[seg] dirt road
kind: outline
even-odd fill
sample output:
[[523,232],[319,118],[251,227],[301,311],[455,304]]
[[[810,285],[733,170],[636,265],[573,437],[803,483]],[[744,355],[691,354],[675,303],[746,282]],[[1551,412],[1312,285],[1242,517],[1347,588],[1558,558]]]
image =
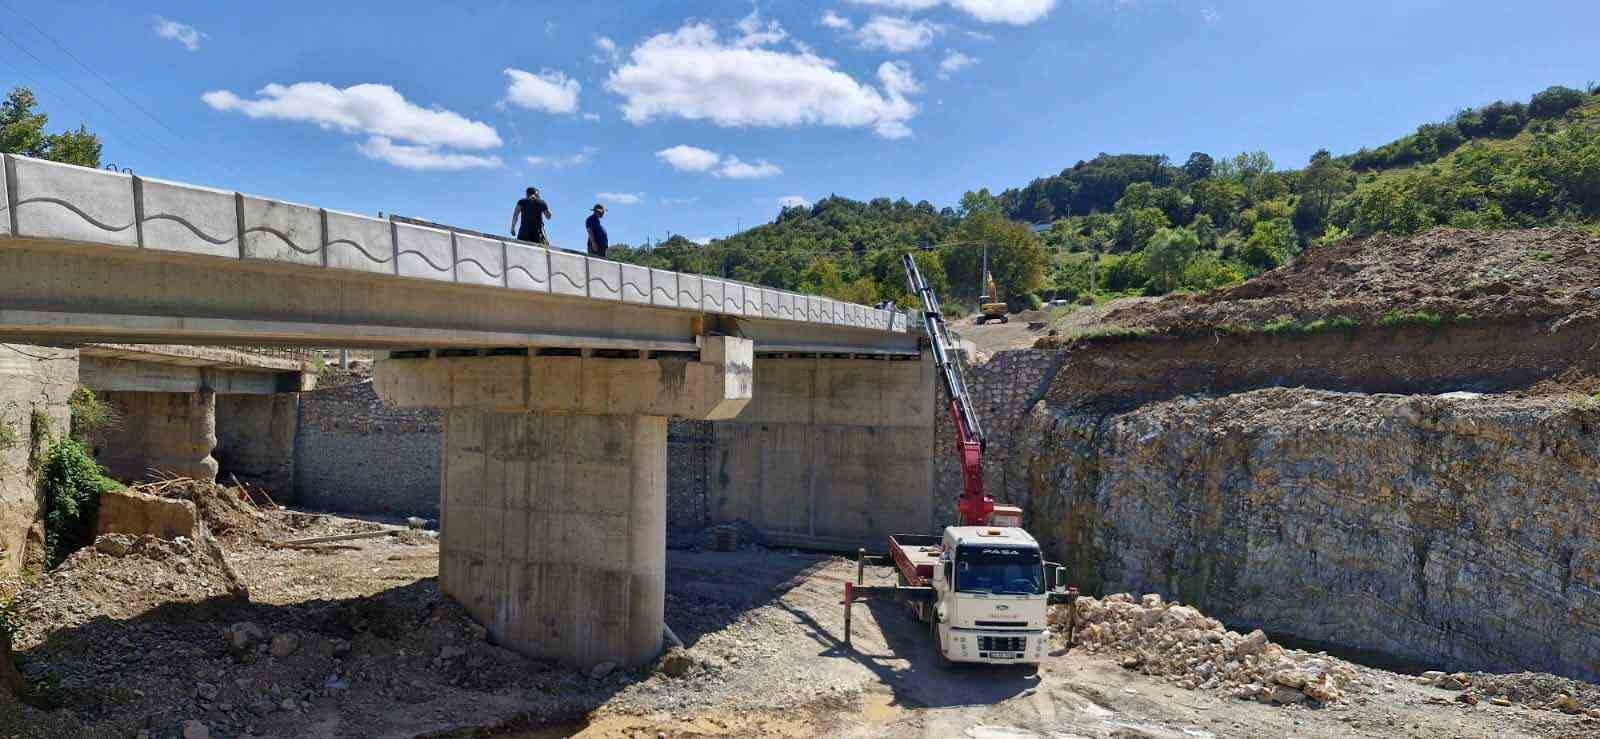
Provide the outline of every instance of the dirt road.
[[[221,594],[213,573],[173,546],[142,546],[115,554],[87,550],[25,591],[18,601],[27,620],[19,638],[24,673],[37,688],[32,707],[0,701],[0,737],[176,737],[198,723],[213,737],[657,737],[1161,737],[1575,737],[1600,735],[1600,721],[1529,708],[1454,703],[1455,695],[1390,673],[1362,669],[1366,689],[1329,708],[1275,707],[1177,686],[1121,668],[1113,656],[1061,651],[1039,668],[940,667],[923,627],[892,603],[856,606],[854,648],[843,644],[842,584],[855,573],[852,562],[829,556],[778,550],[669,551],[667,621],[689,648],[638,670],[576,672],[524,657],[492,643],[437,586],[437,542],[419,534],[348,542],[315,550],[273,549],[236,536],[227,554],[251,593],[248,603]],[[274,534],[341,531],[370,525],[336,518],[273,527]],[[889,583],[890,573],[880,569],[871,578]]]

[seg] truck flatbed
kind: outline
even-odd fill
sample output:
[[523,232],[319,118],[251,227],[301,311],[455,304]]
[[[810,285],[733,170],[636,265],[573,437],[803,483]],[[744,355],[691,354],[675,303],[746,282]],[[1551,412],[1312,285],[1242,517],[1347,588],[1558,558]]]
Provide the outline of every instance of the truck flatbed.
[[896,534],[889,536],[890,555],[905,584],[916,587],[931,586],[934,568],[938,565],[942,550],[942,540],[939,536]]

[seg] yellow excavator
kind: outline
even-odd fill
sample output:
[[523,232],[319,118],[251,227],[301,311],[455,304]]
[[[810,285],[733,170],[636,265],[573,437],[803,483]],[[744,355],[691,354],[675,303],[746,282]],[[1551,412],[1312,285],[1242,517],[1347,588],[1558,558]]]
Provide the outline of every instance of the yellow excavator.
[[987,270],[985,264],[984,275],[986,292],[980,296],[980,314],[976,320],[976,325],[982,325],[993,319],[1003,324],[1008,322],[1008,304],[1000,298],[998,288],[992,276]]

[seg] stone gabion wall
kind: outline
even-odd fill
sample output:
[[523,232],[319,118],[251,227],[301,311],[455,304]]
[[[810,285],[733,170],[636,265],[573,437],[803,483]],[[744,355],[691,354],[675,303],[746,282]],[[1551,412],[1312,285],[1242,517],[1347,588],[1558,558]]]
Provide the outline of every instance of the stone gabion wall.
[[[967,373],[968,387],[988,441],[984,461],[986,491],[998,500],[1027,507],[1025,478],[1015,470],[1012,460],[1018,434],[1025,431],[1025,421],[1033,405],[1040,400],[1062,363],[1064,352],[1057,350],[1021,349],[999,352],[982,364],[969,364]],[[948,411],[948,399],[940,385],[936,415],[936,440],[934,449],[936,522],[954,522],[956,513],[956,500],[962,489],[960,466],[956,453],[956,436],[954,422]]]
[[669,529],[680,532],[697,532],[709,523],[709,482],[710,457],[713,440],[712,422],[671,419],[668,426],[668,491],[667,524]]
[[378,398],[370,381],[303,393],[299,405],[299,426],[295,441],[295,486],[298,504],[333,511],[435,517],[439,515],[443,440],[442,414],[437,409],[388,407]]

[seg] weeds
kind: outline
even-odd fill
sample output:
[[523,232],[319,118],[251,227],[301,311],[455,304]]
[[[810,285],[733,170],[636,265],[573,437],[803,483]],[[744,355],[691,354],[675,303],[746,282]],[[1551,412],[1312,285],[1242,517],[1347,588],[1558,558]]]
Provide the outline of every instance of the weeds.
[[91,543],[100,499],[104,492],[121,489],[121,484],[105,476],[103,468],[94,460],[82,442],[70,438],[58,440],[50,446],[40,471],[39,483],[45,528],[46,552],[49,567],[54,567],[75,550]]
[[12,448],[20,441],[20,435],[14,426],[8,421],[0,418],[0,450],[4,450]]
[[48,413],[42,409],[35,408],[31,411],[30,419],[29,462],[30,470],[37,473],[44,461],[46,452],[51,443],[53,435],[53,422]]
[[1322,318],[1303,324],[1296,322],[1291,316],[1283,315],[1261,327],[1260,332],[1271,334],[1291,334],[1314,335],[1337,331],[1352,331],[1359,326],[1358,322],[1346,316],[1335,316],[1327,318]]
[[1442,317],[1437,314],[1422,312],[1397,312],[1387,313],[1380,321],[1380,325],[1387,328],[1394,328],[1412,325],[1424,326],[1430,329],[1438,329],[1443,322]]
[[74,439],[84,440],[97,431],[117,427],[121,421],[120,415],[114,406],[98,398],[90,388],[80,386],[71,395],[68,402],[71,415],[71,434]]
[[1531,254],[1530,258],[1536,261],[1544,262],[1548,262],[1554,259],[1553,253],[1546,251],[1536,251]]

